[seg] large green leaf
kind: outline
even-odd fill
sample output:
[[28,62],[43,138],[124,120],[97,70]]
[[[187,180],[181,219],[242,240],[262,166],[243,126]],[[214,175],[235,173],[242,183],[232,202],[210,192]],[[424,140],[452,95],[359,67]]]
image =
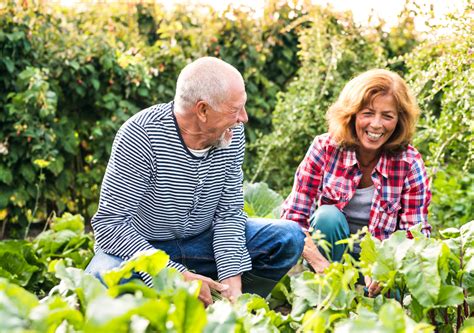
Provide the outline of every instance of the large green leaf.
[[84,219],[80,214],[73,215],[69,213],[65,213],[60,217],[56,217],[51,224],[51,229],[55,231],[70,230],[76,233],[82,233],[84,230]]
[[145,328],[152,324],[154,331],[163,332],[167,331],[167,314],[170,310],[170,305],[166,300],[148,299],[138,297],[128,294],[115,299],[105,296],[101,296],[90,303],[86,311],[84,332],[122,332],[127,333],[133,331],[132,326],[137,325]]
[[323,311],[308,310],[305,314],[302,320],[302,324],[301,329],[304,332],[324,332],[330,329],[334,321],[337,321],[347,317],[344,312],[332,311],[331,310]]
[[360,258],[360,266],[363,273],[367,275],[371,274],[373,264],[377,261],[377,250],[380,245],[380,241],[372,236],[368,231],[362,239],[360,245],[361,249]]
[[204,329],[203,333],[220,333],[237,332],[241,332],[242,325],[237,315],[237,314],[229,303],[224,301],[219,301],[211,305],[207,310],[207,324]]
[[108,287],[117,286],[124,279],[128,279],[132,276],[133,272],[144,272],[154,276],[158,274],[167,264],[169,260],[169,256],[165,252],[158,250],[141,251],[135,255],[129,260],[122,263],[120,267],[111,270],[103,274],[104,281]]
[[437,302],[442,280],[438,268],[438,261],[442,251],[446,245],[440,242],[432,242],[428,239],[419,239],[414,242],[411,249],[404,260],[403,265],[399,271],[406,276],[406,283],[410,292],[417,300],[420,304],[426,308],[431,308],[435,306]]
[[67,326],[67,331],[72,331],[72,328],[76,330],[81,330],[84,324],[83,315],[76,309],[59,296],[52,297],[49,297],[43,302],[32,310],[29,317],[31,321],[31,327],[40,332],[56,332],[56,330],[60,325],[64,330]]
[[26,286],[29,284],[32,277],[35,272],[38,272],[45,268],[44,264],[40,262],[36,256],[30,243],[19,240],[8,240],[0,242],[0,276],[7,278],[11,281],[22,286]]
[[67,229],[65,230],[57,231],[49,230],[42,233],[38,235],[34,242],[36,250],[42,257],[50,257],[56,254],[64,254],[64,249],[72,242],[78,243],[77,242],[82,239],[86,240],[86,236],[79,235],[73,231]]
[[91,301],[106,294],[106,289],[99,280],[79,269],[70,267],[66,268],[63,262],[61,261],[55,265],[55,273],[57,278],[61,280],[61,282],[58,288],[60,292],[69,291],[77,295],[83,313]]
[[157,273],[153,278],[153,290],[163,296],[173,296],[177,289],[183,289],[187,291],[190,295],[193,295],[197,298],[199,294],[200,286],[200,282],[194,281],[189,282],[185,281],[182,274],[176,270],[172,268],[166,268]]
[[323,276],[310,272],[304,272],[297,276],[291,277],[291,289],[293,293],[292,298],[292,309],[291,314],[294,318],[303,315],[307,310],[320,304],[330,296],[331,291],[329,286]]
[[393,300],[387,300],[387,302],[382,306],[377,314],[361,307],[358,308],[358,314],[353,318],[341,321],[340,323],[336,325],[334,332],[337,333],[377,333],[381,332],[388,333],[409,333],[434,332],[434,327],[425,323],[417,323],[407,316],[399,303]]
[[464,298],[463,289],[457,286],[447,285],[442,285],[441,287],[438,295],[437,306],[441,307],[456,306],[460,304],[464,301]]
[[244,183],[244,189],[245,211],[249,217],[256,217],[279,218],[279,208],[283,200],[283,199],[279,194],[274,191],[270,189],[266,183]]
[[232,306],[228,301],[218,301],[212,305],[207,310],[207,318],[208,322],[204,330],[205,333],[213,332],[217,333],[236,332],[260,332],[265,333],[294,332],[294,329],[289,330],[290,320],[272,311],[268,311],[268,307],[261,297],[253,295],[245,294]]
[[269,311],[269,308],[267,303],[264,298],[261,297],[257,295],[251,294],[243,294],[243,295],[239,297],[236,303],[236,307],[243,311],[241,312],[244,313],[250,313],[257,310],[261,309],[265,310],[265,312]]
[[466,288],[469,294],[474,294],[474,220],[460,227],[460,238],[463,268],[462,284],[463,288]]
[[278,306],[282,305],[286,303],[291,303],[292,299],[291,294],[290,277],[286,274],[276,285],[271,292],[268,302],[269,302],[269,307],[273,309]]
[[383,282],[388,288],[392,288],[395,283],[395,279],[398,272],[402,265],[402,261],[407,254],[414,241],[406,237],[406,231],[397,231],[388,239],[384,240],[378,248],[377,259],[373,265],[372,272],[373,278],[377,281]]
[[465,320],[462,327],[461,328],[460,333],[474,333],[474,318],[469,318]]
[[20,287],[7,281],[6,279],[0,278],[0,331],[4,332],[23,331],[30,326],[29,317],[31,310],[39,304],[37,297]]
[[192,331],[199,332],[203,329],[206,324],[206,316],[203,303],[197,299],[194,295],[190,295],[185,289],[177,289],[171,300],[174,306],[172,311],[169,312],[168,317],[168,329],[183,333]]
[[2,182],[8,185],[12,183],[13,179],[13,176],[12,171],[5,166],[1,164],[0,169],[0,182]]

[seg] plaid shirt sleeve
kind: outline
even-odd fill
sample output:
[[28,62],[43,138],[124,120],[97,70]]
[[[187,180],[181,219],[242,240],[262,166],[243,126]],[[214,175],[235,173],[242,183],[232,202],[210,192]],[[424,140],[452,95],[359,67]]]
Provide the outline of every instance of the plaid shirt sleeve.
[[314,140],[305,157],[300,164],[295,175],[292,191],[283,204],[282,209],[281,218],[296,222],[304,229],[309,229],[309,220],[312,206],[318,193],[318,189],[321,183],[322,179],[325,162],[324,155],[325,155],[324,140],[320,135]]
[[428,222],[427,218],[428,212],[428,207],[431,200],[431,192],[429,186],[429,181],[423,161],[420,154],[418,152],[414,157],[411,167],[405,179],[401,196],[401,206],[402,206],[399,217],[399,228],[405,230],[406,230],[418,223],[422,223],[422,233],[429,237],[431,231],[431,227]]

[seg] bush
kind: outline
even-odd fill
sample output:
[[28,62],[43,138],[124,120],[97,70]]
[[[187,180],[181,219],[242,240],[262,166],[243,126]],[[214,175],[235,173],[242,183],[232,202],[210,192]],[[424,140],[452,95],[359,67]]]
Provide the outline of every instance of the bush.
[[315,7],[307,17],[310,27],[302,31],[300,36],[301,46],[300,56],[302,65],[295,80],[289,84],[288,91],[278,95],[278,100],[272,119],[273,131],[268,135],[263,137],[253,148],[257,150],[257,157],[258,163],[253,170],[253,181],[258,179],[267,182],[271,188],[279,189],[282,193],[288,193],[291,186],[295,170],[305,153],[315,135],[326,132],[325,112],[336,98],[344,85],[356,74],[370,68],[380,66],[384,61],[381,46],[377,38],[365,35],[365,30],[355,24],[349,13],[335,13],[327,9]]
[[466,173],[458,169],[452,167],[445,170],[439,170],[433,180],[432,185],[432,189],[433,195],[431,204],[429,210],[429,221],[436,233],[441,229],[451,227],[458,227],[472,220],[474,213],[474,173]]
[[474,137],[473,133],[474,115],[472,111],[474,103],[474,84],[472,78],[474,77],[473,52],[474,37],[472,33],[474,26],[472,16],[473,4],[465,6],[464,12],[448,16],[448,20],[445,24],[435,27],[426,40],[405,57],[409,72],[408,80],[410,85],[417,94],[418,101],[423,110],[417,137],[415,143],[424,154],[428,165],[433,168],[432,172],[448,163],[462,167],[465,172],[473,172],[474,148]]
[[474,115],[473,111],[474,99],[474,85],[473,81],[474,73],[472,44],[474,44],[472,13],[473,5],[469,4],[461,13],[449,15],[445,24],[434,27],[428,38],[404,58],[409,69],[408,82],[417,94],[418,101],[423,111],[415,141],[417,147],[423,155],[432,181],[433,198],[431,207],[430,221],[435,228],[453,226],[457,227],[473,218],[473,203],[474,146],[474,137],[473,133]]

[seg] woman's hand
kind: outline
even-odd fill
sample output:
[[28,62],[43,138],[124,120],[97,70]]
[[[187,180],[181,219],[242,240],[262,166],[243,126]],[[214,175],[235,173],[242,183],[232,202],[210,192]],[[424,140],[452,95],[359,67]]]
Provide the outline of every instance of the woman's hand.
[[202,282],[200,291],[199,298],[204,304],[206,307],[213,303],[211,293],[211,289],[217,290],[218,292],[223,293],[230,288],[228,285],[217,282],[205,276],[193,273],[188,271],[182,273],[186,281],[198,280]]
[[364,277],[366,288],[367,286],[368,292],[368,296],[372,298],[377,296],[380,292],[382,288],[381,287],[378,282],[371,279],[370,277],[366,276]]
[[313,270],[317,273],[324,273],[324,271],[330,264],[328,260],[320,253],[318,249],[314,243],[312,238],[309,232],[305,232],[306,237],[305,239],[305,243],[302,255],[305,260],[306,260]]

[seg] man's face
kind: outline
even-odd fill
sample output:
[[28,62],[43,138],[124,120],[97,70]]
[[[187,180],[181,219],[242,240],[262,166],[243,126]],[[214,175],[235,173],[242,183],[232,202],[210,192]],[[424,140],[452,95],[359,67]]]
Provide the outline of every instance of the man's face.
[[240,82],[232,83],[231,92],[226,100],[215,108],[209,107],[208,123],[207,126],[209,135],[210,145],[219,148],[225,148],[231,145],[233,133],[232,129],[241,123],[245,123],[249,120],[245,109],[245,105],[247,97],[244,85]]

